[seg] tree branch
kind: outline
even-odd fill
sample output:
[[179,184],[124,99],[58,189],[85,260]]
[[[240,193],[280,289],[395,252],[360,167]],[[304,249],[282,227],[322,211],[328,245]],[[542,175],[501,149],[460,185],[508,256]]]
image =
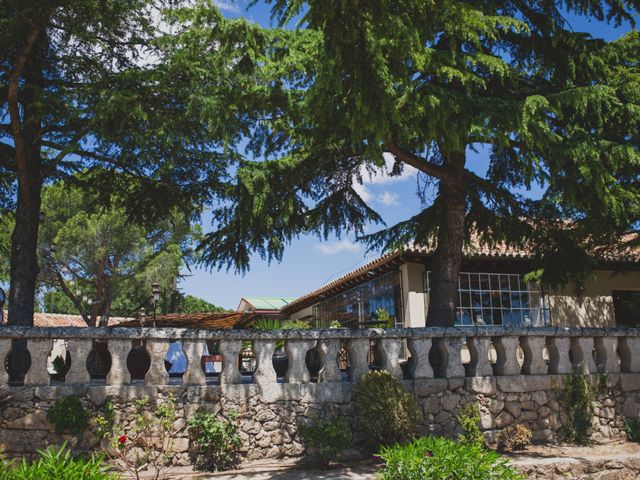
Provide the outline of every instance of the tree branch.
[[405,163],[430,176],[440,179],[447,177],[448,173],[444,167],[430,162],[410,152],[399,146],[392,139],[386,139],[384,143],[384,149],[393,155],[396,159]]

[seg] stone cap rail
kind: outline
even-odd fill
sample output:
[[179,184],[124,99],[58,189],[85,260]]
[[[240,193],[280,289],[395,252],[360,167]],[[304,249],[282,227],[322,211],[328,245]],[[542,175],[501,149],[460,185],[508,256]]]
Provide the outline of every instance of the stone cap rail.
[[98,328],[84,327],[34,327],[6,326],[0,328],[0,338],[21,339],[35,338],[50,339],[71,339],[80,338],[103,339],[158,339],[169,340],[196,339],[209,340],[213,337],[217,340],[256,340],[317,339],[369,339],[386,338],[397,339],[451,337],[502,337],[515,336],[520,337],[533,336],[556,337],[640,337],[640,328],[592,328],[497,326],[401,328],[383,329],[377,328],[359,329],[337,328],[323,329],[266,331],[262,330],[222,330],[183,328],[119,327]]

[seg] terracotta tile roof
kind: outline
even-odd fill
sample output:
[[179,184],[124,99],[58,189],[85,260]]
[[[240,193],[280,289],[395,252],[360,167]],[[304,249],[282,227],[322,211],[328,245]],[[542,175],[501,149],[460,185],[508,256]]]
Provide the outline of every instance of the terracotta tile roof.
[[[88,327],[81,315],[68,314],[48,313],[34,312],[34,327]],[[109,326],[129,319],[122,317],[111,317],[109,320]],[[8,319],[8,314],[7,310],[4,310],[3,315],[2,324],[6,326]]]
[[[292,301],[281,309],[282,315],[288,315],[314,304],[328,296],[351,288],[371,277],[389,270],[396,266],[416,258],[425,259],[434,252],[434,248],[429,246],[422,246],[410,245],[401,250],[386,254],[369,262],[346,274]],[[491,260],[495,259],[516,260],[530,260],[534,258],[533,251],[524,247],[508,246],[504,244],[488,245],[472,240],[471,244],[464,247],[464,257],[468,260]],[[602,261],[617,263],[640,263],[640,245],[637,244],[638,234],[628,234],[623,237],[621,244],[615,247],[604,248],[595,253]]]
[[[201,313],[185,313],[157,315],[156,320],[156,327],[174,327],[191,328],[222,329],[245,328],[249,326],[253,321],[254,317],[253,313],[235,312],[219,312],[215,313],[207,312]],[[138,319],[128,319],[113,326],[124,327],[139,327],[140,323]],[[153,320],[151,316],[147,316],[145,326],[152,326]]]

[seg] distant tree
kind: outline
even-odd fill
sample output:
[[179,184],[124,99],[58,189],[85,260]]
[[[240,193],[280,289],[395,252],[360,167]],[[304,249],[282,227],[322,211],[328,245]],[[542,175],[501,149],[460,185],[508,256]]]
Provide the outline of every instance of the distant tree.
[[178,313],[190,313],[213,312],[223,312],[227,310],[209,302],[201,298],[188,294],[183,296],[178,305]]
[[[0,4],[0,209],[15,211],[15,226],[11,235],[9,324],[32,326],[35,290],[39,273],[37,247],[42,186],[76,172],[101,168],[92,175],[86,175],[84,187],[102,194],[106,203],[112,191],[118,191],[124,218],[145,218],[151,223],[170,214],[176,205],[188,212],[213,195],[221,187],[228,159],[234,156],[232,147],[247,131],[248,112],[255,98],[246,96],[247,65],[242,60],[248,47],[237,41],[249,27],[246,21],[226,21],[209,1],[187,2],[168,0],[3,0]],[[198,12],[203,3],[208,8],[199,16],[210,27],[208,40],[219,47],[210,50],[206,62],[194,63],[185,48],[185,12]],[[207,79],[196,86],[183,81],[182,72],[199,68],[207,72]],[[192,107],[192,100],[207,94],[206,117]]]
[[115,206],[107,207],[95,203],[95,197],[64,181],[43,188],[43,218],[40,230],[39,248],[41,263],[39,282],[43,288],[52,290],[45,293],[45,306],[48,311],[81,314],[89,325],[105,324],[112,315],[128,316],[136,314],[141,306],[150,307],[151,284],[159,283],[165,305],[160,305],[160,311],[171,308],[171,297],[182,268],[195,260],[193,249],[201,234],[199,226],[192,226],[188,217],[178,211],[171,212],[151,230],[128,219],[123,208]]
[[[611,43],[574,29],[565,18],[567,13],[601,21],[633,24],[640,2],[618,0],[566,2],[493,1],[486,2],[436,1],[365,2],[273,0],[274,12],[283,24],[301,13],[303,28],[293,35],[281,31],[279,44],[265,42],[264,57],[254,60],[261,67],[257,82],[282,91],[282,103],[263,118],[250,145],[262,158],[241,162],[226,201],[214,214],[218,229],[207,235],[203,250],[207,262],[246,270],[252,251],[270,259],[281,259],[285,246],[298,235],[313,233],[321,237],[353,231],[373,249],[391,250],[413,243],[433,248],[428,325],[451,325],[455,321],[458,281],[464,247],[475,235],[482,244],[526,245],[534,251],[537,278],[550,283],[584,279],[600,247],[617,243],[623,232],[640,219],[640,73],[640,35],[635,31]],[[386,171],[384,153],[390,154],[395,162],[389,174],[398,175],[409,166],[419,170],[421,213],[371,235],[364,235],[364,224],[382,220],[353,187],[369,172]],[[491,157],[486,175],[476,174],[469,164],[469,152],[482,145]],[[540,201],[527,200],[516,192],[539,184],[546,192]]]

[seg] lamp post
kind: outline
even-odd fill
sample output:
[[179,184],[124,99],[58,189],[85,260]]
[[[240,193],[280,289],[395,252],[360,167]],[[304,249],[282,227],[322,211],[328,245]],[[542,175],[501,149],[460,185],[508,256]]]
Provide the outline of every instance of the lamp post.
[[160,290],[159,285],[158,283],[153,283],[152,286],[152,295],[153,317],[153,323],[154,329],[156,326],[156,316],[157,306],[159,299]]
[[144,327],[146,318],[146,309],[143,307],[141,307],[139,311],[139,318],[140,326],[143,327]]

